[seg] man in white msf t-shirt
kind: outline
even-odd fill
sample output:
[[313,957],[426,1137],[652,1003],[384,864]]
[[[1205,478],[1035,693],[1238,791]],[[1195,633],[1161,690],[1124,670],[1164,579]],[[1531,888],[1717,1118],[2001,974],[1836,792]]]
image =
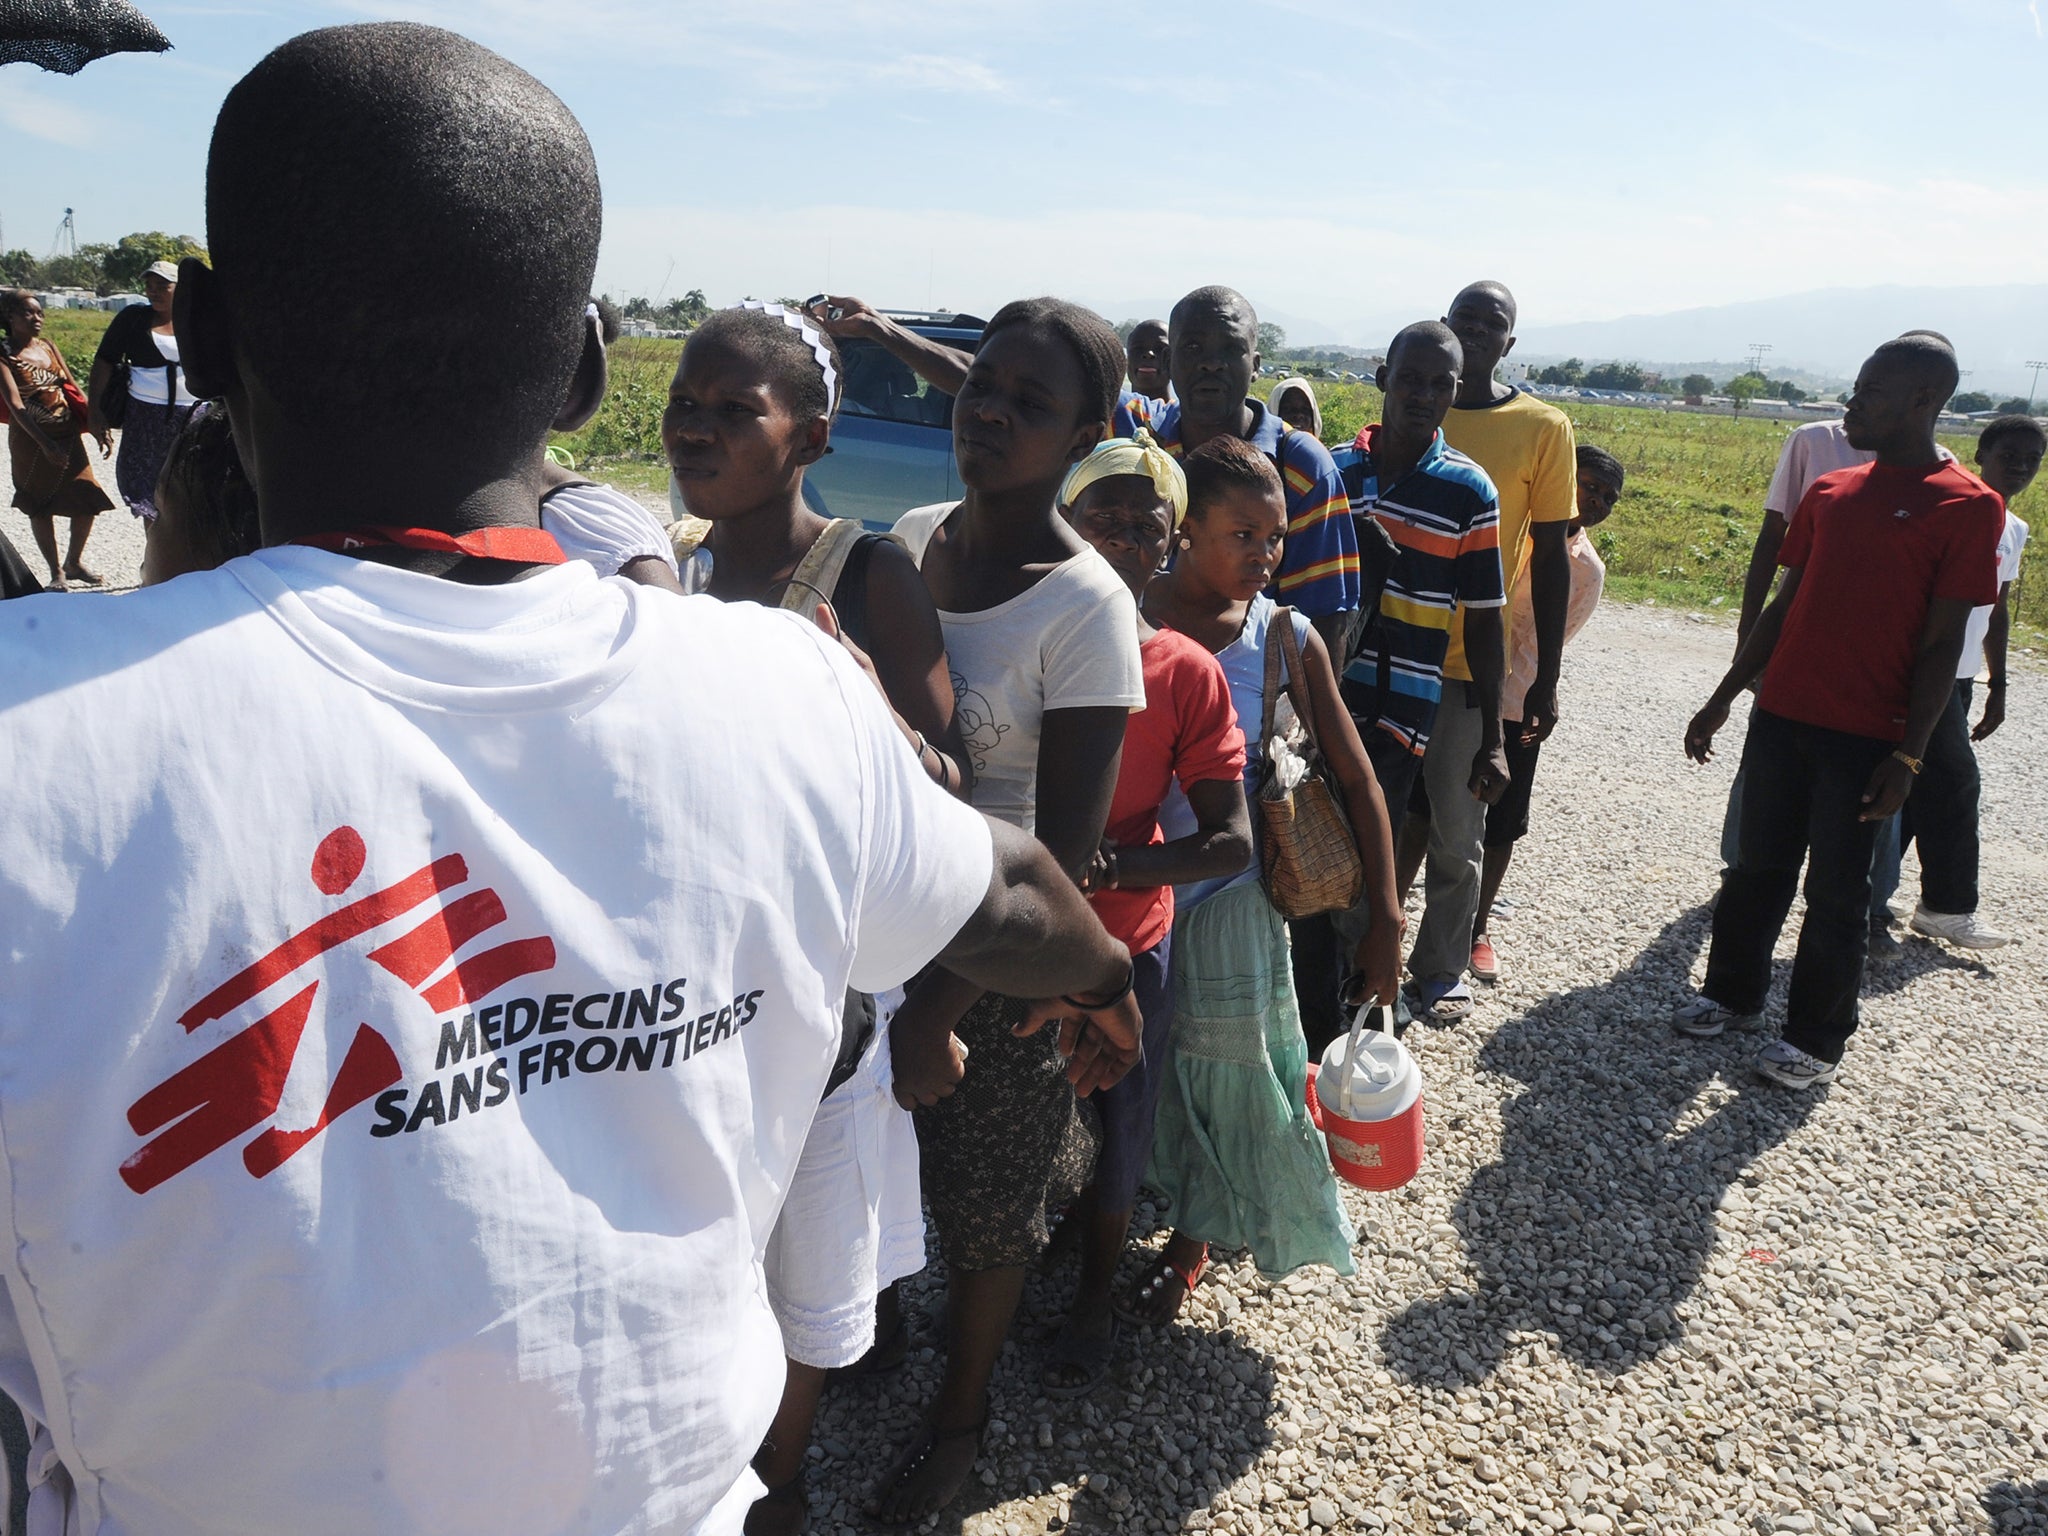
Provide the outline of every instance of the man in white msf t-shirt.
[[0,608],[0,913],[0,1387],[28,1417],[34,1528],[93,1534],[734,1532],[760,1487],[747,1468],[778,1401],[784,1349],[763,1288],[762,1252],[828,1074],[845,988],[885,989],[934,958],[995,991],[1080,994],[1057,1008],[1077,1088],[1113,1081],[1137,1050],[1128,959],[1035,841],[990,824],[931,785],[871,684],[834,641],[792,616],[602,580],[537,527],[541,438],[592,354],[582,316],[597,249],[600,195],[587,141],[561,102],[507,62],[450,33],[396,23],[307,33],[268,56],[229,95],[215,128],[206,179],[212,267],[185,264],[176,319],[190,382],[229,410],[260,504],[265,549],[106,605],[33,597]]

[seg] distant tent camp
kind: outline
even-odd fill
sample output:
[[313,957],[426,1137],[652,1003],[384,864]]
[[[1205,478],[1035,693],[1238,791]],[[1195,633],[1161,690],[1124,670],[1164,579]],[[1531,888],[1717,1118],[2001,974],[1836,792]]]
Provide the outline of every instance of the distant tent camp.
[[0,0],[0,64],[27,62],[57,73],[74,74],[95,59],[121,52],[163,52],[172,46],[157,26],[126,0]]

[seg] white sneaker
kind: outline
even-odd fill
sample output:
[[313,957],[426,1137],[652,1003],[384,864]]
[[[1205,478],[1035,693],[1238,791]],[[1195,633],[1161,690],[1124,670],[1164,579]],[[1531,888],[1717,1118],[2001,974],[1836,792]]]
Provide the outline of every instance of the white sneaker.
[[1678,1032],[1693,1038],[1706,1039],[1718,1037],[1729,1027],[1752,1028],[1760,1022],[1761,1015],[1737,1013],[1704,996],[1695,996],[1679,1007],[1673,1015],[1673,1027]]
[[1766,1044],[1753,1061],[1753,1069],[1758,1077],[1793,1090],[1803,1090],[1831,1082],[1837,1076],[1838,1064],[1826,1063],[1781,1039]]
[[1914,932],[1968,949],[1995,949],[2012,943],[2012,936],[1986,927],[1978,919],[1976,913],[1950,914],[1936,913],[1919,904],[1910,920],[1910,927]]

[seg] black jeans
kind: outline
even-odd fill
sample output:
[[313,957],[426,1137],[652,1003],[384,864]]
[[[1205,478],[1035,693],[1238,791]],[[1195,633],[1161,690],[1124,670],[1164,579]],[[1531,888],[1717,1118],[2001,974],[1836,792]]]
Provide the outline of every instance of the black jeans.
[[1726,871],[1714,918],[1704,995],[1739,1013],[1761,1013],[1770,985],[1772,956],[1805,864],[1807,907],[1794,960],[1783,1035],[1788,1042],[1824,1061],[1837,1062],[1858,1022],[1858,994],[1867,955],[1871,864],[1879,824],[1860,820],[1862,797],[1872,772],[1894,750],[1891,743],[1794,722],[1754,708],[1743,758],[1744,786],[1739,835],[1741,864]]
[[[1348,941],[1337,929],[1338,914],[1323,914],[1289,923],[1291,964],[1300,1015],[1311,1061],[1318,1060],[1329,1042],[1350,1029],[1341,998],[1341,984],[1350,972],[1354,941]],[[1422,761],[1384,731],[1377,730],[1370,721],[1358,721],[1358,730],[1386,803],[1396,836]],[[1351,927],[1362,935],[1366,926],[1361,909]]]
[[1902,813],[1901,845],[1918,840],[1921,865],[1921,904],[1935,913],[1970,914],[1978,907],[1980,771],[1970,738],[1969,713],[1972,683],[1960,681],[1929,739],[1923,768]]

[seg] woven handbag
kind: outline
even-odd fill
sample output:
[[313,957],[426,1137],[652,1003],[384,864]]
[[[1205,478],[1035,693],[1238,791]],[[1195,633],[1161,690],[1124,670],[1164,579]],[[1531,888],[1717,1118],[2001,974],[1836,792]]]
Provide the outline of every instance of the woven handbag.
[[1291,608],[1276,608],[1265,642],[1265,688],[1261,736],[1254,748],[1263,757],[1270,742],[1284,654],[1286,686],[1304,730],[1308,773],[1290,790],[1281,788],[1271,766],[1267,766],[1257,801],[1262,882],[1275,909],[1290,921],[1354,906],[1363,894],[1364,868],[1347,816],[1331,783],[1319,743]]

